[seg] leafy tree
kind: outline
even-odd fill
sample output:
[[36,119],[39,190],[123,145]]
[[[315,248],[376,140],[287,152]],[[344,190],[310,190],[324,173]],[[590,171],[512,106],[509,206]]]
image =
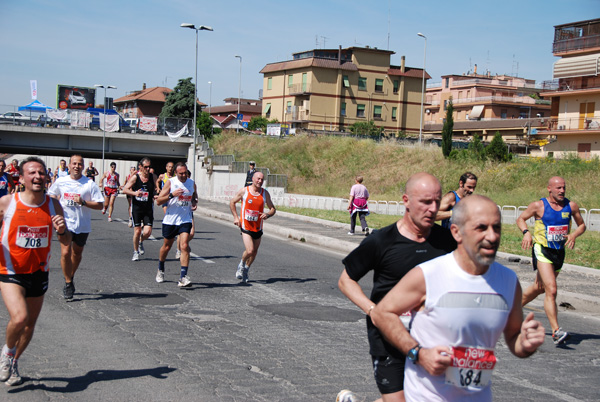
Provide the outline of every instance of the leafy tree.
[[173,117],[193,119],[194,103],[194,85],[192,82],[192,76],[184,79],[180,79],[172,92],[168,94],[164,105],[159,116],[162,117]]
[[452,149],[453,122],[453,107],[452,98],[450,98],[447,107],[446,112],[446,116],[444,124],[442,130],[442,142],[441,146],[444,157],[448,158]]
[[472,142],[468,145],[468,149],[472,157],[478,160],[485,160],[486,158],[485,147],[481,141],[481,139],[477,134],[473,134]]
[[373,120],[368,121],[370,122],[356,122],[349,126],[351,132],[356,135],[365,135],[373,137],[378,137],[382,131],[379,127],[376,126]]
[[256,116],[252,117],[248,125],[248,129],[252,131],[259,130],[266,132],[267,124],[269,124],[269,122],[267,118],[260,116]]
[[490,159],[502,162],[506,162],[512,159],[512,154],[509,153],[506,145],[502,138],[501,134],[497,130],[490,144],[484,149],[486,154]]
[[215,131],[210,129],[213,123],[213,119],[211,118],[209,113],[203,111],[199,116],[197,120],[197,126],[199,134],[203,135],[207,139],[212,138],[212,132]]

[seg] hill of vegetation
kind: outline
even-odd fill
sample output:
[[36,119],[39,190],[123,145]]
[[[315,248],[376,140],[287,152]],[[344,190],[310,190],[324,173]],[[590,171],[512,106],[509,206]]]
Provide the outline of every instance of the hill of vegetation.
[[488,196],[500,205],[522,206],[547,195],[546,186],[549,178],[556,175],[564,177],[567,184],[567,197],[577,201],[580,207],[588,209],[600,208],[600,162],[598,158],[588,161],[581,160],[572,154],[563,159],[543,158],[517,158],[505,163],[486,161],[454,160],[444,158],[438,146],[403,146],[392,140],[379,143],[366,139],[326,136],[317,137],[299,136],[282,139],[223,132],[210,142],[216,154],[233,154],[238,161],[255,160],[260,167],[268,167],[272,173],[288,175],[288,192],[345,198],[357,174],[364,176],[364,182],[374,200],[400,200],[405,182],[415,172],[426,171],[438,177],[445,192],[456,189],[460,175],[466,171],[471,171],[479,177],[476,193]]

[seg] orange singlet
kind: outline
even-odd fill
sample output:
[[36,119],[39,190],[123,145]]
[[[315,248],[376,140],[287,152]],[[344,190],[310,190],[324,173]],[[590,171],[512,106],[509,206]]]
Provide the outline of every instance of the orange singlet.
[[2,229],[0,233],[2,248],[0,255],[0,274],[8,275],[21,274],[30,274],[40,270],[49,271],[48,263],[50,258],[51,242],[53,226],[51,218],[55,214],[54,205],[51,198],[47,195],[42,205],[27,205],[19,198],[19,194],[15,193],[4,216]]
[[263,220],[260,216],[264,210],[264,189],[261,188],[260,195],[254,195],[250,193],[250,186],[245,188],[245,190],[241,204],[242,206],[240,218],[240,225],[242,229],[254,232],[259,232],[262,230]]

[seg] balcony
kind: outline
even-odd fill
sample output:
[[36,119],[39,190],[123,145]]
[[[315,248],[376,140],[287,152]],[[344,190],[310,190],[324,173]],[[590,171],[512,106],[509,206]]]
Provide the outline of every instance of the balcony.
[[[508,103],[513,104],[536,105],[551,105],[551,100],[545,100],[535,99],[528,96],[520,97],[510,97],[492,96],[487,97],[480,97],[457,99],[452,100],[454,106],[467,104],[482,103],[487,104]],[[429,104],[433,106],[439,106],[441,101],[430,101]]]
[[290,87],[288,88],[289,90],[289,95],[297,96],[300,95],[308,95],[312,93],[311,89],[311,85],[305,83],[301,83],[299,84],[294,84]]
[[600,35],[596,35],[592,36],[588,36],[570,39],[555,41],[553,44],[553,55],[561,55],[574,52],[582,52],[588,50],[596,49],[600,48]]
[[548,122],[548,131],[552,131],[568,133],[593,133],[595,134],[600,133],[600,118],[588,118],[581,117],[577,118],[566,118],[550,119]]
[[286,110],[285,117],[287,121],[294,122],[305,122],[310,120],[310,111],[302,107],[295,106],[290,110]]

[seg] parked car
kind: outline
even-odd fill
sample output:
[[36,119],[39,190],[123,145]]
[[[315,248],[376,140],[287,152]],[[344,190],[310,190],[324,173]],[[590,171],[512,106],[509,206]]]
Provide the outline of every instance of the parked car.
[[25,115],[19,112],[7,112],[2,115],[1,116],[6,119],[17,120],[30,120],[29,116],[25,116]]
[[69,101],[71,105],[78,105],[76,104],[86,105],[87,101],[85,97],[81,92],[77,91],[73,91],[69,93],[68,98]]

